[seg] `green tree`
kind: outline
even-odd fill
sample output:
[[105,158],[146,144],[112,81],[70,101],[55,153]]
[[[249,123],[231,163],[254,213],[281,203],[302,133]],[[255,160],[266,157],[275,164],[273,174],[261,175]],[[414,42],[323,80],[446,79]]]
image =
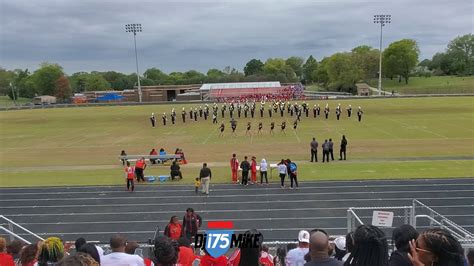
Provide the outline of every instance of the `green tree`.
[[355,90],[355,83],[360,80],[361,76],[361,72],[358,68],[354,63],[354,59],[351,53],[337,53],[329,57],[325,63],[324,66],[327,72],[329,83],[329,89],[337,91],[354,92]]
[[87,75],[86,81],[85,83],[85,87],[87,91],[101,91],[108,90],[111,88],[110,83],[105,80],[101,74],[97,73],[92,73]]
[[303,74],[303,66],[304,60],[302,59],[304,58],[292,56],[294,57],[290,57],[285,61],[286,65],[290,67],[294,72],[300,80]]
[[251,60],[247,62],[246,66],[244,68],[244,72],[245,76],[255,75],[260,74],[263,72],[263,68],[264,66],[263,62],[257,59],[251,59]]
[[361,79],[368,81],[368,80],[377,76],[379,65],[379,58],[380,54],[378,49],[374,49],[369,46],[364,45],[353,48],[351,52],[353,57],[353,61],[359,70],[361,74]]
[[451,61],[450,68],[450,72],[460,75],[470,75],[474,74],[474,34],[465,34],[467,35],[460,36],[452,40],[448,45],[446,53]]
[[58,78],[64,75],[62,67],[57,64],[43,63],[38,70],[33,73],[31,77],[31,80],[35,94],[44,95],[54,95],[55,83]]
[[225,80],[226,75],[224,72],[218,69],[212,68],[214,69],[209,69],[207,73],[206,82],[212,83],[223,82],[224,78]]
[[206,75],[205,75],[202,73],[194,70],[190,70],[184,73],[184,80],[185,78],[184,84],[199,84],[203,83],[206,79]]
[[75,73],[69,77],[71,87],[72,87],[73,92],[78,93],[86,91],[86,85],[89,74],[86,72],[77,72]]
[[15,75],[16,74],[12,71],[7,70],[3,68],[0,68],[0,94],[3,95],[10,95],[10,98],[12,98],[11,90],[11,86],[10,84],[14,85]]
[[419,49],[417,44],[415,40],[407,39],[402,39],[404,40],[397,41],[390,44],[388,48],[387,47],[383,53],[383,64],[384,68],[388,73],[402,77],[405,79],[407,85],[411,71],[417,66],[419,54]]
[[58,98],[60,102],[63,102],[67,100],[71,97],[72,92],[70,84],[68,79],[63,75],[55,81],[55,83],[54,96]]
[[[125,74],[119,72],[111,71],[106,71],[108,72],[104,72],[100,73],[104,78],[107,82],[109,82],[112,89],[117,90],[121,90],[132,89],[133,87],[134,82],[129,79]],[[135,81],[136,83],[136,78]]]
[[286,65],[286,63],[284,59],[278,58],[268,58],[264,65],[264,73],[269,77],[275,80],[277,80],[281,82],[295,82],[297,79],[296,75],[294,71],[290,66]]
[[310,55],[303,66],[303,79],[306,84],[310,84],[314,82],[316,79],[318,64],[317,60],[311,55]]
[[168,75],[161,71],[160,69],[156,68],[149,68],[151,69],[147,69],[144,73],[144,77],[155,81],[155,84],[160,85],[164,84],[164,82],[168,79]]

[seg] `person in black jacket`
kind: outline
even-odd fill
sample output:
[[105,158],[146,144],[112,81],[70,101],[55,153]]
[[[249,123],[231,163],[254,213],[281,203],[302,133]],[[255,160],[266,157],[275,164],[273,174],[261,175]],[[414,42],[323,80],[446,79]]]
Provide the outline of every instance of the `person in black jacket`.
[[345,135],[343,135],[342,138],[340,146],[340,159],[338,160],[346,160],[346,151],[347,141],[345,137]]
[[180,170],[180,166],[177,163],[175,159],[170,167],[170,175],[173,181],[176,177],[180,177],[178,178],[181,179],[183,178],[182,174]]
[[249,162],[246,160],[248,159],[247,156],[245,156],[243,161],[241,162],[240,167],[242,170],[242,180],[241,184],[247,186],[248,184],[248,175],[251,167],[250,166]]
[[394,229],[392,235],[392,239],[395,244],[397,250],[391,253],[391,257],[390,257],[388,266],[411,266],[413,265],[408,257],[409,247],[409,241],[413,239],[417,239],[419,234],[411,225],[406,224]]
[[202,224],[202,217],[195,213],[193,208],[188,208],[184,217],[183,218],[183,223],[182,234],[184,237],[192,242],[192,241],[194,237],[197,233]]

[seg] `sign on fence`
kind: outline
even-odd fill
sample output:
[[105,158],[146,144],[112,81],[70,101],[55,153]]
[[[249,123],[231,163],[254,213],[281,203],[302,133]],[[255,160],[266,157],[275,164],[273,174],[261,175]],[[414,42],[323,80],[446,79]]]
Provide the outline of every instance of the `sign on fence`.
[[382,227],[391,227],[393,222],[394,213],[393,212],[381,211],[373,211],[372,221],[372,225]]

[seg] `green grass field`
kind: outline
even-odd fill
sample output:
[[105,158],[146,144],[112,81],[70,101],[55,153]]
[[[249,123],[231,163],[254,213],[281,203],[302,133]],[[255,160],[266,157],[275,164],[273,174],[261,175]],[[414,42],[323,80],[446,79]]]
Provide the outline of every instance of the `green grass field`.
[[[0,96],[0,108],[3,107],[11,107],[15,105],[14,101],[12,100],[7,96]],[[17,105],[23,105],[32,101],[32,99],[26,98],[20,98],[16,101]]]
[[[120,150],[126,150],[128,154],[147,154],[153,148],[164,148],[171,153],[178,147],[183,149],[190,164],[182,166],[185,179],[178,183],[191,183],[193,177],[197,176],[202,162],[208,162],[213,172],[213,182],[228,182],[230,178],[228,163],[231,154],[235,152],[241,160],[244,155],[255,155],[258,160],[265,158],[272,163],[284,158],[290,158],[299,164],[299,180],[327,180],[404,178],[472,177],[474,173],[474,97],[445,97],[435,98],[317,101],[323,107],[328,101],[332,112],[328,120],[303,117],[296,133],[291,126],[293,118],[274,116],[273,121],[279,124],[285,119],[289,125],[285,135],[277,130],[273,137],[268,133],[270,121],[265,112],[263,135],[256,135],[255,128],[260,118],[239,120],[237,137],[231,137],[228,114],[226,118],[226,131],[224,137],[218,137],[218,127],[212,124],[211,120],[181,123],[180,114],[181,107],[188,109],[189,105],[120,106],[106,107],[70,108],[11,111],[0,112],[0,186],[81,185],[123,184],[123,170],[118,160]],[[335,155],[338,159],[338,147],[342,133],[348,138],[348,161],[343,162],[335,161],[325,165],[309,163],[309,143],[314,135],[320,143],[329,138],[335,139]],[[151,112],[158,114],[165,112],[169,114],[173,106],[178,110],[178,121],[176,125],[162,126],[159,114],[157,128],[151,128],[148,118]],[[344,111],[341,120],[337,121],[334,114],[334,109],[338,102],[345,108],[349,104],[362,106],[365,113],[361,124],[355,116],[347,118]],[[152,166],[145,171],[146,176],[168,174],[169,166]],[[244,136],[246,121],[253,121],[253,137]],[[273,180],[277,180],[275,170]]]
[[[402,94],[444,94],[467,93],[474,93],[474,77],[472,76],[465,77],[449,76],[435,76],[427,78],[421,77],[411,77],[406,85],[403,79],[402,82],[398,82],[398,78],[394,78],[393,80],[383,78],[382,85],[385,91],[395,91]],[[375,79],[370,81],[370,85],[377,88],[377,79]]]

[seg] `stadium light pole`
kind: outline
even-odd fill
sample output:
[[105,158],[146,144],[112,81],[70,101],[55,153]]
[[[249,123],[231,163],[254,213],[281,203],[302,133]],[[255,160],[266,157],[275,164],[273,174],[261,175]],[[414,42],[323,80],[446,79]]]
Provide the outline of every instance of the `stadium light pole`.
[[142,100],[142,93],[141,88],[139,75],[138,58],[137,54],[136,37],[136,33],[138,32],[142,32],[142,28],[141,24],[126,24],[125,27],[125,31],[128,32],[132,32],[134,37],[134,42],[136,61],[136,70],[138,86],[138,91],[139,101],[141,104]]
[[391,22],[391,15],[374,15],[374,23],[376,24],[380,24],[380,49],[379,68],[379,72],[378,87],[379,95],[382,95],[382,43],[383,37],[382,30],[385,25],[386,24],[390,24]]

